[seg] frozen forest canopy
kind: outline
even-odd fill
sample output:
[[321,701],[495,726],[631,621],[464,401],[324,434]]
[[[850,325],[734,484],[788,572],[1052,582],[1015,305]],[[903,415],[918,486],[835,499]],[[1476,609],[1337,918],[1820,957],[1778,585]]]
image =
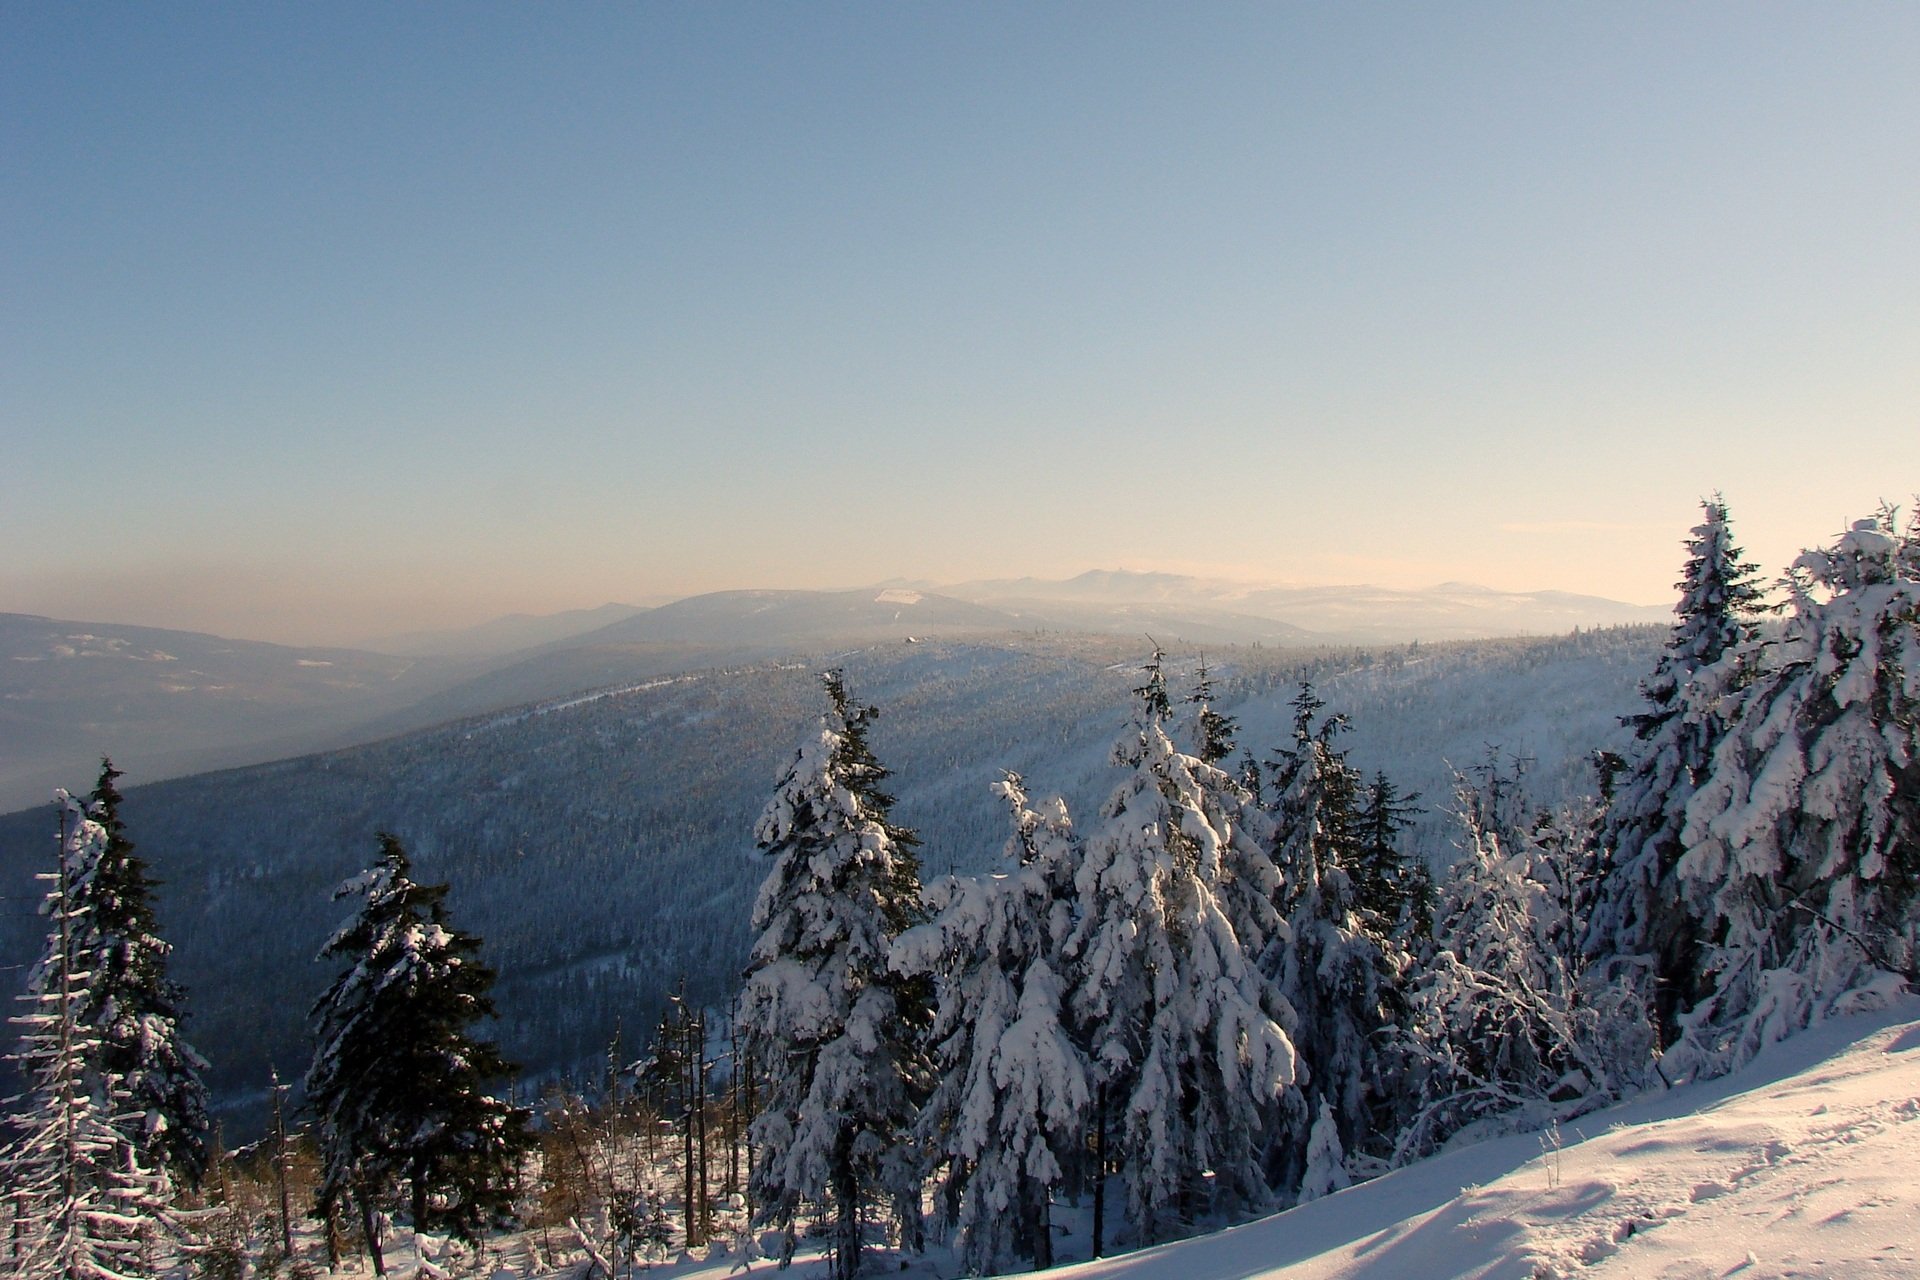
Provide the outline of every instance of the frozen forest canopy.
[[[697,672],[524,709],[358,750],[151,789],[188,797],[173,819],[222,856],[180,857],[181,833],[122,800],[109,765],[88,800],[61,799],[57,867],[20,1028],[23,1085],[4,1150],[31,1275],[82,1264],[131,1275],[203,1230],[188,1199],[209,1166],[207,1094],[266,1088],[260,1057],[302,1061],[309,1005],[323,1048],[307,1078],[328,1164],[316,1207],[336,1252],[357,1227],[376,1264],[389,1218],[479,1242],[519,1214],[530,1093],[490,1042],[463,1038],[493,1007],[493,972],[516,976],[501,1046],[550,1073],[595,1059],[598,1084],[569,1083],[590,1116],[639,1087],[621,1031],[658,1021],[651,1071],[685,1026],[732,1028],[683,1043],[684,1240],[714,1231],[707,1175],[711,1089],[722,1090],[744,1211],[791,1258],[805,1221],[821,1223],[834,1276],[851,1280],[877,1229],[908,1254],[943,1240],[975,1274],[1051,1264],[1058,1207],[1092,1204],[1092,1252],[1179,1237],[1335,1192],[1471,1140],[1557,1125],[1650,1088],[1719,1077],[1827,1017],[1885,1007],[1920,976],[1920,522],[1885,509],[1790,565],[1771,610],[1717,499],[1688,538],[1673,627],[1528,642],[1291,655],[1261,651],[1130,658],[1085,642],[878,647],[810,662]],[[574,1194],[573,1234],[610,1271],[664,1229],[657,1187]],[[419,1011],[386,1014],[455,1046],[420,1054],[342,1049],[356,973],[366,992],[419,990]],[[325,958],[350,966],[321,1001],[303,921],[343,878],[342,894],[419,901],[425,914],[334,930]],[[183,873],[214,908],[179,928],[153,888]],[[801,746],[777,772],[739,749],[778,726]],[[203,982],[188,957],[238,953],[250,979]],[[449,886],[415,884],[408,854],[455,884],[462,930],[441,907]],[[623,881],[653,904],[644,930],[609,887]],[[458,1083],[433,1084],[426,1061],[468,1064]],[[381,831],[383,869],[362,871],[369,827]],[[1475,750],[1448,736],[1451,716],[1480,727]],[[263,918],[292,945],[254,942]],[[186,1020],[211,989],[216,1017]]]

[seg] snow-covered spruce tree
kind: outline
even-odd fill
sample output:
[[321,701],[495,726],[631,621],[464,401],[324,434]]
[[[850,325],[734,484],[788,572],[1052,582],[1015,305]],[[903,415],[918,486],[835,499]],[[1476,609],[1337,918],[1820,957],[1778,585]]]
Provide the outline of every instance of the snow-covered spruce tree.
[[1517,776],[1490,765],[1456,781],[1463,853],[1443,889],[1434,931],[1435,952],[1412,989],[1411,1002],[1419,1106],[1395,1142],[1394,1163],[1426,1154],[1451,1135],[1477,1123],[1531,1124],[1581,1113],[1636,1088],[1652,1041],[1636,1002],[1604,986],[1596,996],[1581,980],[1576,924],[1567,914],[1572,871],[1559,864],[1568,849],[1585,844],[1578,817],[1547,816],[1517,830],[1515,820],[1526,804]]
[[1195,684],[1187,699],[1193,707],[1199,759],[1206,764],[1219,767],[1231,756],[1235,748],[1234,736],[1238,730],[1237,720],[1214,709],[1215,686],[1210,672],[1203,659],[1197,668]]
[[25,1280],[141,1280],[158,1274],[158,1246],[166,1236],[179,1236],[178,1223],[168,1207],[171,1192],[163,1169],[146,1165],[144,1149],[125,1133],[128,1104],[124,1086],[99,1066],[104,1051],[96,1027],[85,1018],[94,977],[80,943],[88,924],[81,903],[108,844],[109,833],[63,790],[55,794],[59,813],[59,861],[45,905],[50,927],[46,948],[29,981],[28,1012],[10,1020],[21,1029],[19,1060],[29,1091],[15,1100],[17,1138],[0,1155],[0,1178],[25,1216],[16,1220],[14,1238],[6,1243],[13,1273]]
[[1732,1070],[1764,1046],[1833,1012],[1863,1006],[1916,979],[1916,926],[1920,919],[1920,586],[1888,516],[1858,522],[1830,548],[1801,555],[1789,579],[1792,612],[1780,643],[1734,654],[1722,704],[1727,730],[1689,807],[1675,880],[1707,939],[1696,987],[1707,994],[1681,1018],[1682,1038],[1667,1055],[1666,1069],[1673,1078]]
[[1006,848],[1012,866],[1002,874],[966,880],[949,877],[932,884],[927,895],[935,917],[898,938],[891,963],[901,972],[937,977],[938,1006],[931,1034],[939,1076],[919,1124],[926,1151],[946,1169],[942,1200],[954,1204],[961,1259],[970,1274],[998,1274],[1016,1257],[1039,1269],[1052,1265],[1051,1196],[1077,1158],[1090,1100],[1089,1067],[1068,1023],[1066,996],[1070,970],[1063,948],[1075,920],[1074,877],[1080,860],[1077,840],[1061,800],[1033,808],[1018,774],[1009,772],[994,789],[1009,803],[1016,829]]
[[306,1077],[306,1105],[314,1116],[324,1166],[315,1209],[324,1220],[348,1196],[357,1202],[376,1267],[384,1275],[375,1216],[390,1187],[406,1181],[415,1232],[445,1230],[476,1246],[484,1229],[508,1222],[519,1186],[521,1162],[532,1146],[526,1112],[488,1094],[489,1084],[510,1079],[514,1071],[491,1044],[471,1037],[471,1024],[494,1014],[490,994],[494,973],[478,960],[479,939],[449,926],[444,904],[448,885],[421,885],[410,879],[411,863],[397,838],[381,833],[379,861],[335,890],[334,898],[359,897],[361,907],[330,938],[318,958],[348,963],[312,1008],[315,1056]]
[[805,1201],[831,1207],[834,1280],[850,1280],[860,1265],[863,1201],[878,1194],[888,1199],[910,1244],[920,1232],[921,1165],[911,1136],[929,1074],[922,1038],[932,1009],[927,981],[888,969],[893,940],[924,918],[913,832],[891,823],[892,798],[881,788],[887,776],[866,742],[876,709],[851,701],[838,670],[824,677],[829,706],[820,728],[786,769],[756,827],[757,842],[774,862],[753,907],[754,943],[737,1019],[745,1049],[766,1073],[761,1112],[751,1125],[756,1154],[750,1185],[758,1221],[784,1229],[790,1261],[795,1219]]
[[1734,543],[1725,502],[1716,497],[1702,503],[1703,519],[1689,538],[1674,627],[1654,671],[1639,685],[1646,709],[1625,719],[1635,735],[1611,784],[1598,842],[1607,865],[1584,943],[1587,953],[1649,989],[1663,1044],[1677,1036],[1676,1014],[1705,994],[1695,985],[1701,970],[1702,922],[1688,911],[1674,878],[1687,806],[1709,768],[1724,728],[1716,701],[1727,674],[1715,669],[1754,640],[1761,593],[1754,580],[1755,568]]
[[1131,1222],[1140,1241],[1155,1241],[1211,1212],[1233,1214],[1263,1205],[1267,1199],[1259,1138],[1295,1080],[1295,1055],[1286,1029],[1292,1013],[1246,950],[1227,906],[1234,879],[1272,883],[1271,862],[1254,831],[1255,812],[1231,777],[1174,749],[1163,727],[1168,710],[1160,653],[1155,653],[1132,725],[1117,743],[1112,758],[1127,774],[1104,807],[1102,824],[1089,839],[1075,885],[1084,912],[1067,944],[1082,977],[1072,999],[1075,1016],[1089,1031],[1095,1082],[1104,1100],[1096,1115],[1117,1111],[1115,1152],[1126,1184]]
[[93,973],[79,1017],[97,1032],[100,1043],[98,1066],[127,1092],[127,1134],[141,1146],[146,1165],[164,1165],[176,1182],[196,1186],[206,1168],[209,1130],[207,1093],[201,1077],[207,1063],[180,1035],[182,992],[166,973],[171,946],[160,937],[152,902],[153,883],[125,831],[116,781],[122,774],[104,759],[97,785],[88,802],[88,813],[105,830],[105,843],[94,872],[75,888],[76,943],[81,965]]
[[[1284,886],[1285,941],[1269,949],[1264,961],[1297,1018],[1292,1037],[1304,1065],[1304,1090],[1276,1127],[1268,1158],[1270,1179],[1289,1197],[1324,1191],[1349,1175],[1314,1166],[1332,1150],[1377,1169],[1388,1152],[1396,1123],[1395,1100],[1403,1094],[1399,1039],[1407,1020],[1402,984],[1411,959],[1392,937],[1396,921],[1366,911],[1353,869],[1362,860],[1355,806],[1361,782],[1332,740],[1346,726],[1340,717],[1319,717],[1324,705],[1304,681],[1296,698],[1293,744],[1272,767],[1277,796],[1275,857]],[[1320,1130],[1323,1117],[1330,1117],[1337,1136],[1331,1147]]]
[[[1282,878],[1271,854],[1275,841],[1273,822],[1259,799],[1260,772],[1250,755],[1245,756],[1246,767],[1238,773],[1227,772],[1224,763],[1236,749],[1237,720],[1211,710],[1212,680],[1203,662],[1190,701],[1199,708],[1196,723],[1200,769],[1186,768],[1194,798],[1207,822],[1230,837],[1221,851],[1217,887],[1218,901],[1245,955],[1256,962],[1279,942],[1284,931],[1279,904]],[[1162,656],[1157,651],[1148,670],[1148,683],[1138,693],[1153,706],[1153,685],[1161,679]],[[1291,1028],[1283,1014],[1282,1027]]]

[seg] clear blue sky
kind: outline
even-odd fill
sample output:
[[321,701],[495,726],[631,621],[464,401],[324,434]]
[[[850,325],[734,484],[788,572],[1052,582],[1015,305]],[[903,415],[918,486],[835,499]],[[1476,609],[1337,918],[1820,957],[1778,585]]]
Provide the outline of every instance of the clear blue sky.
[[1749,548],[1770,572],[1882,498],[1909,502],[1920,470],[1920,5],[320,4],[4,4],[0,2],[0,609],[316,641],[733,586],[849,586],[897,575],[942,580],[1119,566],[1188,569],[1267,579],[1420,585],[1451,578],[1665,601],[1699,497],[1722,488]]

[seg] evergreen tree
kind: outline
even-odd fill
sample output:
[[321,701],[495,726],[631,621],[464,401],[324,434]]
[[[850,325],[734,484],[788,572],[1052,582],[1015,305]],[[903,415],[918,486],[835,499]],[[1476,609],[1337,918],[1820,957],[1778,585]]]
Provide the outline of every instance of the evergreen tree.
[[955,1203],[961,1258],[970,1274],[997,1274],[1016,1256],[1040,1269],[1052,1265],[1051,1198],[1075,1160],[1090,1100],[1089,1067],[1070,1026],[1066,998],[1071,966],[1063,951],[1075,920],[1074,876],[1079,862],[1079,847],[1062,801],[1032,808],[1019,775],[1010,772],[995,789],[1009,803],[1016,828],[1007,850],[1015,865],[1004,874],[964,881],[948,876],[929,891],[935,919],[901,935],[892,963],[904,972],[942,976],[932,1036],[940,1076],[921,1118],[922,1139],[948,1170],[942,1199]]
[[929,1073],[921,1040],[931,1010],[926,981],[889,971],[892,941],[923,918],[914,834],[890,821],[892,798],[881,788],[888,775],[866,743],[876,710],[850,700],[838,670],[824,677],[829,706],[819,732],[801,747],[756,826],[756,837],[773,862],[753,909],[756,932],[737,1024],[748,1052],[766,1071],[763,1110],[751,1127],[758,1154],[750,1178],[757,1219],[784,1229],[788,1243],[781,1262],[790,1261],[795,1218],[804,1200],[832,1206],[833,1276],[850,1280],[860,1265],[862,1200],[875,1193],[889,1199],[910,1243],[919,1227],[920,1166],[911,1133]]
[[510,1220],[523,1157],[531,1147],[526,1113],[488,1094],[488,1084],[509,1079],[514,1071],[491,1044],[471,1038],[469,1027],[494,1012],[489,993],[495,975],[478,960],[479,939],[450,926],[444,907],[448,886],[412,882],[410,861],[396,837],[382,833],[379,862],[335,890],[335,899],[358,897],[360,909],[333,934],[319,956],[349,964],[312,1008],[316,1052],[306,1078],[307,1105],[315,1114],[324,1167],[316,1211],[324,1219],[349,1194],[358,1202],[377,1267],[384,1274],[374,1216],[389,1186],[406,1181],[415,1231],[447,1230],[476,1245],[483,1229]]
[[162,1234],[177,1235],[179,1227],[168,1206],[170,1192],[164,1169],[147,1166],[145,1149],[127,1136],[129,1100],[121,1079],[101,1069],[105,1051],[96,1026],[83,1015],[94,1003],[92,957],[83,944],[89,925],[83,904],[107,848],[110,833],[65,792],[59,790],[59,859],[44,910],[51,924],[46,948],[29,981],[29,1011],[10,1020],[22,1030],[19,1059],[29,1086],[16,1120],[18,1135],[0,1154],[0,1175],[25,1217],[15,1225],[15,1273],[25,1280],[144,1280],[159,1273],[157,1249]]
[[1353,875],[1358,906],[1386,934],[1411,953],[1431,937],[1435,893],[1430,872],[1424,863],[1404,850],[1401,839],[1419,813],[1419,793],[1404,794],[1384,771],[1379,771],[1362,789],[1353,819],[1355,846]]
[[160,938],[151,899],[154,886],[120,818],[119,772],[105,759],[88,807],[90,816],[105,829],[105,845],[92,875],[76,890],[77,942],[85,965],[93,974],[80,1016],[100,1037],[99,1068],[126,1090],[128,1135],[140,1146],[147,1165],[164,1165],[177,1180],[196,1186],[206,1168],[209,1130],[207,1093],[201,1077],[207,1063],[180,1035],[182,991],[165,973],[171,946]]
[[1233,780],[1217,769],[1175,751],[1163,728],[1169,709],[1158,650],[1138,695],[1137,715],[1112,755],[1127,774],[1106,805],[1075,882],[1083,913],[1067,945],[1083,976],[1074,996],[1074,1015],[1094,1032],[1090,1049],[1097,1089],[1119,1106],[1118,1149],[1133,1225],[1141,1240],[1152,1241],[1212,1210],[1230,1213],[1261,1205],[1267,1198],[1257,1138],[1295,1080],[1294,1050],[1285,1028],[1292,1013],[1248,953],[1228,908],[1234,883],[1274,885],[1274,871],[1252,825],[1255,812]]
[[[1337,1149],[1345,1159],[1384,1157],[1386,1138],[1395,1128],[1394,1102],[1402,1092],[1394,1032],[1406,1022],[1401,985],[1410,960],[1392,936],[1394,922],[1367,910],[1355,868],[1366,864],[1357,812],[1358,778],[1332,740],[1346,725],[1340,717],[1318,718],[1324,705],[1305,681],[1295,699],[1294,744],[1274,766],[1277,801],[1275,858],[1285,885],[1285,944],[1269,949],[1266,963],[1297,1019],[1293,1037],[1305,1066],[1305,1088],[1274,1134],[1269,1172],[1277,1187],[1304,1196],[1329,1189],[1331,1172],[1315,1165]],[[1323,1117],[1336,1127],[1332,1145],[1320,1130]]]
[[1598,842],[1607,866],[1584,945],[1588,953],[1624,971],[1642,970],[1642,986],[1649,986],[1663,1043],[1677,1035],[1676,1014],[1699,998],[1701,922],[1690,914],[1675,879],[1687,806],[1707,772],[1725,729],[1717,703],[1730,672],[1719,671],[1720,664],[1752,644],[1761,594],[1754,582],[1755,569],[1733,541],[1726,505],[1717,497],[1703,503],[1703,522],[1692,530],[1672,633],[1653,673],[1639,685],[1646,709],[1625,719],[1635,738],[1606,784],[1607,804]]
[[1858,1007],[1916,979],[1916,932],[1920,930],[1920,579],[1903,555],[1890,515],[1858,522],[1831,547],[1800,556],[1789,579],[1792,614],[1777,646],[1753,645],[1722,662],[1727,728],[1688,810],[1675,877],[1682,902],[1708,943],[1691,987],[1705,994],[1680,1020],[1684,1035],[1669,1054],[1669,1073],[1677,1077],[1731,1070],[1767,1044],[1835,1011]]
[[1320,716],[1325,705],[1305,680],[1291,703],[1295,711],[1292,744],[1268,765],[1274,793],[1276,843],[1273,858],[1286,886],[1281,909],[1289,913],[1300,897],[1312,891],[1312,879],[1320,867],[1350,866],[1357,861],[1356,802],[1359,782],[1344,753],[1333,746],[1335,737],[1348,729],[1344,716]]
[[1216,690],[1209,670],[1203,659],[1197,671],[1195,686],[1187,700],[1196,708],[1195,715],[1199,741],[1198,758],[1205,764],[1219,766],[1232,755],[1235,748],[1234,738],[1238,728],[1236,718],[1219,713],[1212,705]]

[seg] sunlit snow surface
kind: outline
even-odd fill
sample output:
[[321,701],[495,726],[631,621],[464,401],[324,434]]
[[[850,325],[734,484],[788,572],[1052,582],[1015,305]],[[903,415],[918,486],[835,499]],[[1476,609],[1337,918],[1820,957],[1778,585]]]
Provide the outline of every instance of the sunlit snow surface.
[[[1890,1012],[1836,1020],[1767,1050],[1747,1069],[1728,1078],[1650,1095],[1567,1126],[1557,1157],[1539,1133],[1494,1140],[1451,1152],[1290,1211],[1221,1233],[1052,1271],[1061,1280],[1583,1280],[1817,1277],[1826,1280],[1920,1277],[1920,1021],[1920,1002],[1908,1000]],[[937,1254],[907,1268],[915,1276],[953,1277],[956,1267]],[[731,1263],[684,1264],[682,1274],[725,1277]],[[797,1280],[817,1280],[825,1265],[805,1257],[789,1273]],[[1068,1257],[1087,1243],[1079,1229],[1060,1243]],[[895,1263],[876,1259],[876,1274],[890,1273]]]

